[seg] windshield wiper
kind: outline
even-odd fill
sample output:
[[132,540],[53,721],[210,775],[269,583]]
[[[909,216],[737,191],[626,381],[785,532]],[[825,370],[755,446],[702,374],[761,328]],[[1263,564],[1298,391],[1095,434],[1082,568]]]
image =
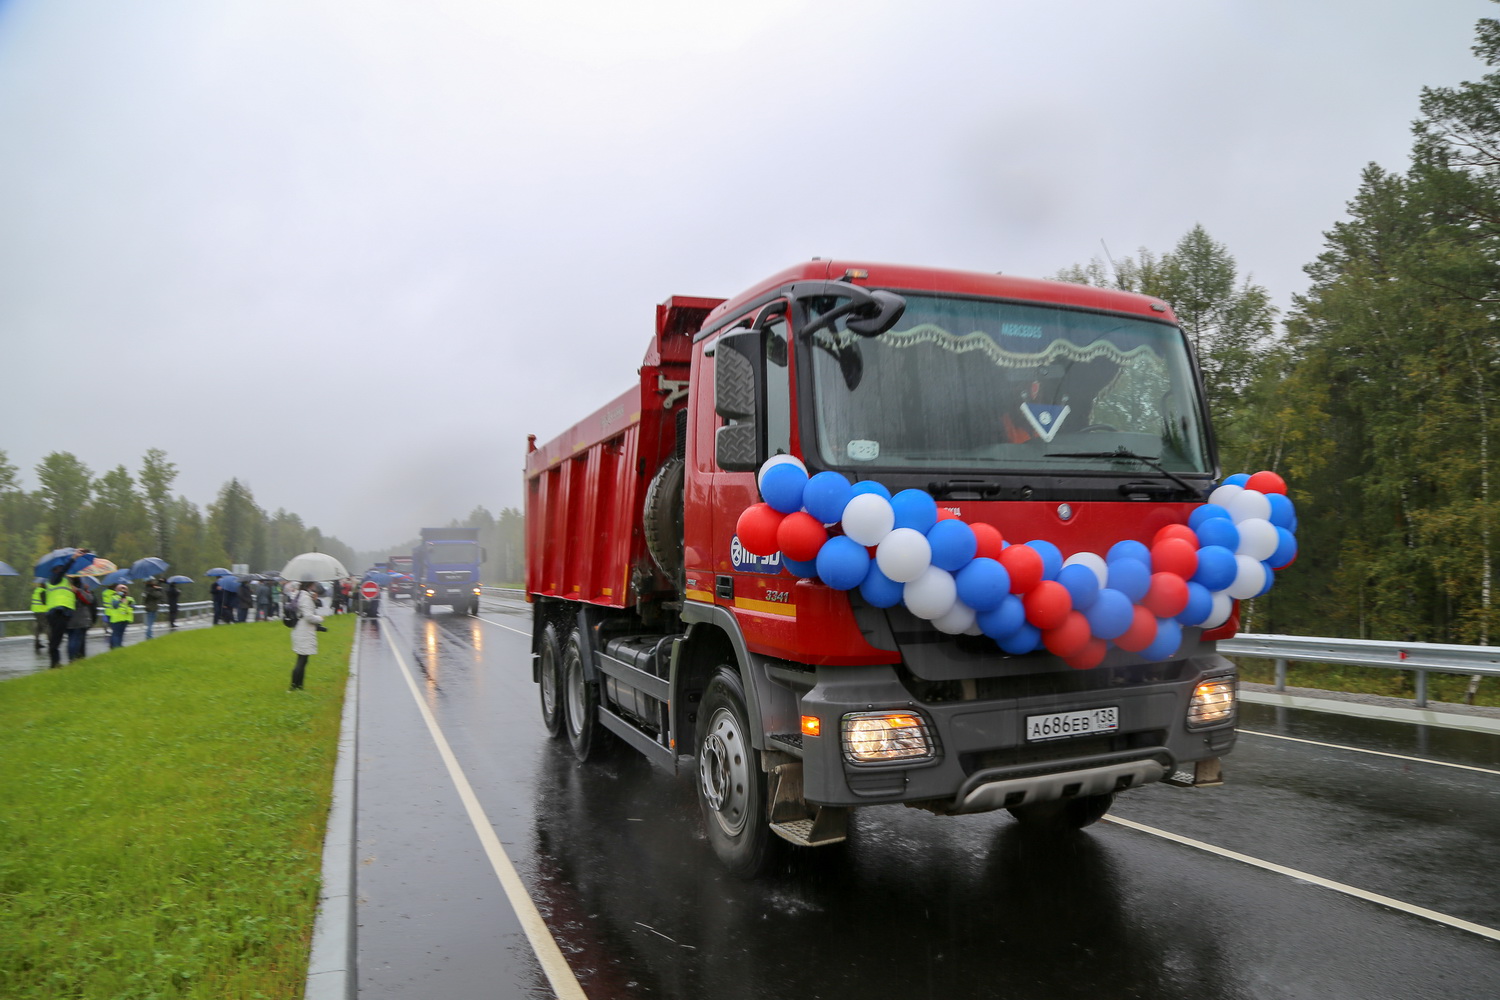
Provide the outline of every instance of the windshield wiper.
[[1162,466],[1157,456],[1144,456],[1121,446],[1112,451],[1061,453],[1047,453],[1045,457],[1088,458],[1103,459],[1125,459],[1138,461],[1147,465],[1188,492],[1196,496],[1201,496],[1201,492],[1190,484]]

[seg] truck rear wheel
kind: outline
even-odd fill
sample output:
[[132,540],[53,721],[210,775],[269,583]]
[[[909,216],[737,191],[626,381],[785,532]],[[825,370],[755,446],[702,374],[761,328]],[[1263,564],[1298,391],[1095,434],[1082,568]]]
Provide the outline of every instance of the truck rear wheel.
[[1104,816],[1112,804],[1114,797],[1111,793],[1012,807],[1008,810],[1016,820],[1025,826],[1041,830],[1057,831],[1076,830],[1089,826]]
[[734,671],[723,666],[708,687],[699,708],[697,730],[698,796],[708,839],[716,855],[730,872],[748,879],[764,874],[773,859],[773,836],[767,816],[768,790],[767,778],[759,763],[758,752],[750,744],[745,699],[740,679]]
[[562,644],[556,624],[547,624],[543,630],[538,647],[538,660],[540,699],[543,722],[550,737],[557,738],[563,731],[563,717]]
[[607,736],[598,720],[597,708],[598,700],[597,687],[586,680],[582,657],[582,639],[576,628],[571,635],[563,655],[562,666],[563,712],[569,744],[576,758],[585,763]]

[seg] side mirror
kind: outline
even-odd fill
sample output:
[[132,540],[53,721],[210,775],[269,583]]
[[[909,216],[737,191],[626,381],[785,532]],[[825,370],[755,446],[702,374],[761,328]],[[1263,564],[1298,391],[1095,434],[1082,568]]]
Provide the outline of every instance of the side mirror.
[[890,330],[903,315],[907,300],[899,295],[885,290],[876,290],[869,293],[872,302],[857,311],[847,320],[846,328],[859,335],[869,337],[877,336]]

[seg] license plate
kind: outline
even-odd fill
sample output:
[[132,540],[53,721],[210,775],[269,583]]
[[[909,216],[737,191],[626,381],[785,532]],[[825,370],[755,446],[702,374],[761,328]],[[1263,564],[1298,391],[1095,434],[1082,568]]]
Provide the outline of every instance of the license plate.
[[1113,706],[1087,710],[1026,717],[1026,740],[1031,741],[1042,741],[1111,732],[1118,730],[1118,708]]

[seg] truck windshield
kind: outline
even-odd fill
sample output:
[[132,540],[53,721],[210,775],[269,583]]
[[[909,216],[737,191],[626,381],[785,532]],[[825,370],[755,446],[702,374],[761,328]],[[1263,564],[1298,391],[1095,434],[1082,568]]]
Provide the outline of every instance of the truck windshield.
[[979,471],[1117,471],[1123,475],[1140,475],[1141,466],[1105,456],[1121,450],[1157,459],[1164,469],[1181,473],[1212,473],[1199,401],[1185,340],[1176,326],[1134,318],[1053,307],[903,293],[908,306],[895,328],[875,338],[863,338],[837,327],[814,332],[811,351],[816,445],[825,465],[851,470],[952,468]]
[[434,565],[443,564],[475,564],[478,560],[479,550],[477,545],[472,543],[438,543],[430,546],[428,550],[429,562]]

